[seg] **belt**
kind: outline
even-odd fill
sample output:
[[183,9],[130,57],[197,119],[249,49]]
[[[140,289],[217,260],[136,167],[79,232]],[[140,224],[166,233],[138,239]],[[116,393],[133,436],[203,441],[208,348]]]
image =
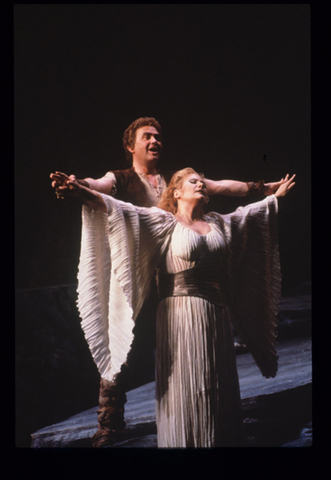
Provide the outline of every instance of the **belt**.
[[227,305],[225,291],[221,288],[220,277],[221,279],[220,270],[209,265],[207,266],[198,266],[173,274],[159,274],[159,292],[161,300],[167,297],[192,296],[203,298],[219,306],[223,307]]

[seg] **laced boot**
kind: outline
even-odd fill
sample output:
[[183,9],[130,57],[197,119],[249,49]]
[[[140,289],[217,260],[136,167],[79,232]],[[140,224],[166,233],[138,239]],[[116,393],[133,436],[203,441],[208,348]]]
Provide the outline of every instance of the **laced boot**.
[[92,446],[95,448],[114,444],[119,439],[119,435],[123,432],[125,427],[124,414],[124,405],[126,402],[126,395],[124,391],[113,383],[101,378],[100,384],[98,417],[98,429],[92,439]]

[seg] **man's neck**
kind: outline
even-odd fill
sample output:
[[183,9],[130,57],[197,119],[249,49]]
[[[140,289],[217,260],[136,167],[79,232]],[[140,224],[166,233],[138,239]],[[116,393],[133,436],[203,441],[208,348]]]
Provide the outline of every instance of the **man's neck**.
[[136,173],[140,174],[151,175],[157,175],[156,165],[157,164],[152,162],[148,164],[143,164],[143,165],[133,162],[133,167]]

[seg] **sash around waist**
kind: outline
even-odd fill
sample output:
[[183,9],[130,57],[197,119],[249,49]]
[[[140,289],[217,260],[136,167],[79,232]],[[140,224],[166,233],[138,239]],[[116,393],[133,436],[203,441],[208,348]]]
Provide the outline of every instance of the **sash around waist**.
[[159,274],[158,278],[160,299],[161,300],[167,297],[192,296],[203,298],[221,307],[225,307],[227,304],[225,293],[221,287],[220,278],[220,270],[217,268],[213,268],[210,266],[198,266],[173,274]]

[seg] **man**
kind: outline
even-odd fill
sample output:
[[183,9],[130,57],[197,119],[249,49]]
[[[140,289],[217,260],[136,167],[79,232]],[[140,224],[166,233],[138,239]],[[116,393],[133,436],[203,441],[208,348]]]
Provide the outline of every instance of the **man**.
[[[164,171],[156,169],[162,149],[162,130],[160,125],[154,118],[144,117],[136,120],[124,131],[123,144],[128,160],[132,162],[131,168],[124,170],[115,170],[98,179],[88,178],[80,180],[73,175],[68,176],[59,172],[51,175],[53,188],[60,194],[68,191],[66,180],[76,181],[90,188],[105,194],[111,194],[122,200],[127,201],[139,206],[151,206],[156,205],[173,172]],[[273,194],[284,180],[265,184],[261,181],[257,183],[253,182],[242,182],[230,180],[224,180],[216,181],[205,179],[208,190],[208,195],[220,194],[234,196],[244,196],[259,193],[266,195]]]
[[[102,177],[98,179],[89,178],[78,179],[73,175],[68,176],[59,172],[50,175],[53,187],[59,198],[72,192],[67,183],[68,180],[77,182],[99,192],[115,196],[119,199],[138,206],[149,207],[157,205],[164,190],[172,177],[172,172],[156,169],[162,149],[162,130],[160,125],[153,117],[143,117],[136,120],[125,130],[123,138],[123,146],[128,159],[133,165],[127,169],[108,172]],[[154,339],[154,314],[156,306],[152,300],[148,300],[137,319],[134,331],[135,337],[128,359],[113,383],[101,378],[100,385],[98,419],[98,430],[93,438],[93,447],[101,447],[113,443],[116,435],[124,429],[124,405],[126,401],[126,391],[139,386],[135,382],[135,367],[142,371],[148,371],[148,366],[152,364],[149,354],[153,351]],[[261,193],[268,195],[272,195],[286,179],[278,182],[266,184],[262,181],[248,183],[230,180],[215,181],[208,179],[204,179],[209,195],[218,194],[237,196],[255,195]],[[156,298],[152,293],[151,298]],[[152,289],[157,287],[153,284]]]

